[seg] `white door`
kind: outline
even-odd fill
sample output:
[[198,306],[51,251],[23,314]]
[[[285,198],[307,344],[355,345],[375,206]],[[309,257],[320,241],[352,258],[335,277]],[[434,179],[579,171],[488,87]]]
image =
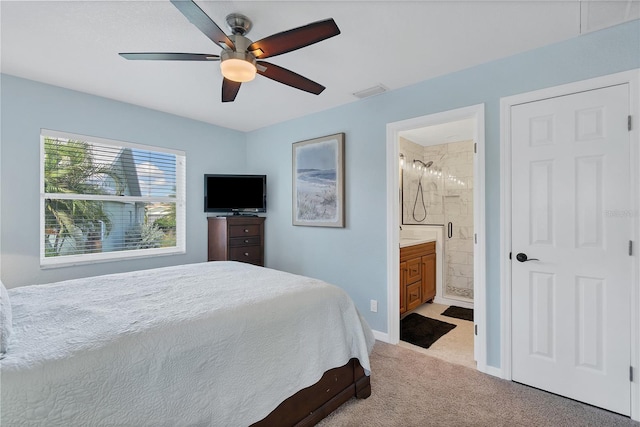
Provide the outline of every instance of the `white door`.
[[631,236],[630,138],[627,126],[629,111],[629,87],[625,84],[513,106],[511,111],[512,179],[512,379],[516,381],[626,415],[630,415],[630,295],[632,275],[632,257],[628,255]]

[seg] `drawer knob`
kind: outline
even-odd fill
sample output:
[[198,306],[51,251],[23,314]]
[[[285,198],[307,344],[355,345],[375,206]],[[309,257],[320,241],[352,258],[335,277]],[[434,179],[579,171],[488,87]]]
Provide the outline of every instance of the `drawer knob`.
[[245,238],[244,243],[249,243],[249,241],[250,240],[246,239]]
[[244,232],[247,233],[250,231],[248,229],[244,229]]
[[249,256],[249,253],[247,252],[244,253],[245,256]]

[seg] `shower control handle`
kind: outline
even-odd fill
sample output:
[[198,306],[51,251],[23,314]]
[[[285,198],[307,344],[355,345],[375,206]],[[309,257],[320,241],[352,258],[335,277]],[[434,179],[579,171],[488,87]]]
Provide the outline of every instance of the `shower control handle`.
[[528,258],[528,256],[524,253],[519,253],[516,255],[516,259],[520,262],[535,261],[539,261],[539,259],[532,258]]

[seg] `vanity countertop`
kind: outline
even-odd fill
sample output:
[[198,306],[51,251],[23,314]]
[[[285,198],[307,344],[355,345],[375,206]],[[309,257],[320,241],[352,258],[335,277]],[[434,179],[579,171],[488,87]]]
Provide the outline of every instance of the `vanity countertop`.
[[400,245],[399,243],[400,248],[427,243],[431,242],[435,242],[437,240],[434,238],[404,238],[400,239]]

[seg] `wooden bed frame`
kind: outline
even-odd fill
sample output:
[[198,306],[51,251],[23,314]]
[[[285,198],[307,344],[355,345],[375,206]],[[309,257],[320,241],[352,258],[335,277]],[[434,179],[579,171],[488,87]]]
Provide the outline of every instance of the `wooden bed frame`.
[[313,426],[340,406],[353,397],[365,399],[371,395],[370,377],[365,375],[364,370],[357,359],[353,358],[344,366],[327,371],[317,383],[298,392],[283,402],[265,418],[253,424],[252,427],[282,426],[294,426],[299,427]]

